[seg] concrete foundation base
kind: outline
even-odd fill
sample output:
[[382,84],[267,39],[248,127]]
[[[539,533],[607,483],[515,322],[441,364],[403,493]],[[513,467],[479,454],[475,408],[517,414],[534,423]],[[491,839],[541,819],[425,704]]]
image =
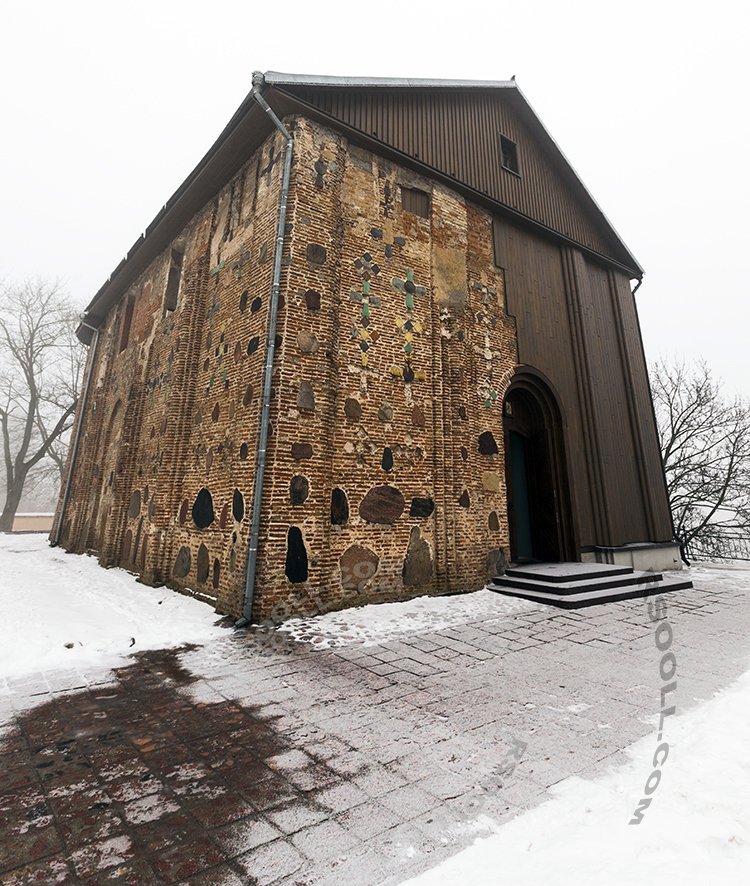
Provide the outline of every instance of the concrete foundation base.
[[681,570],[683,566],[679,546],[673,542],[668,543],[637,543],[614,547],[602,546],[597,546],[581,552],[581,562],[607,564],[627,566],[640,571],[656,571]]

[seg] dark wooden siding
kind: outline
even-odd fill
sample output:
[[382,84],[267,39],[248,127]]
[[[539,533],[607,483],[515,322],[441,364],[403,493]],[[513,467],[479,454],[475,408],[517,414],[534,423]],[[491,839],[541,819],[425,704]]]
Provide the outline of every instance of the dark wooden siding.
[[558,246],[499,219],[495,221],[495,245],[497,261],[506,269],[506,306],[517,322],[519,361],[545,374],[558,398],[563,415],[566,456],[578,537],[581,545],[615,545],[641,541],[670,541],[671,527],[633,297],[626,276],[585,261],[579,250]]
[[[286,87],[287,92],[351,127],[427,165],[596,252],[630,266],[634,263],[612,231],[596,206],[556,151],[548,148],[538,129],[533,133],[515,90],[379,90],[302,87]],[[502,168],[500,141],[501,133],[517,144],[520,176]]]

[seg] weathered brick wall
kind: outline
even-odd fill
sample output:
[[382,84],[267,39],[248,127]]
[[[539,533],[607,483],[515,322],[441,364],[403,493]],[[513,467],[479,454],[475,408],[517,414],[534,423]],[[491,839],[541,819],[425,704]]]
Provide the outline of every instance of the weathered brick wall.
[[[507,545],[501,412],[503,395],[516,361],[515,329],[504,309],[502,272],[493,267],[491,217],[448,190],[352,145],[340,135],[303,119],[291,120],[295,143],[279,320],[255,607],[256,618],[342,607],[360,601],[480,587]],[[61,540],[69,549],[95,549],[104,564],[120,563],[152,582],[166,582],[214,598],[220,611],[241,615],[254,477],[275,232],[281,176],[281,138],[273,135],[171,245],[185,251],[177,310],[162,312],[172,246],[139,278],[103,325],[94,371],[94,384]],[[402,208],[401,186],[428,193],[431,207],[426,219]],[[127,297],[135,299],[129,342],[119,351]]]
[[[450,191],[347,143],[343,137],[303,119],[296,126],[291,255],[286,274],[279,375],[279,397],[275,407],[256,602],[257,613],[274,616],[340,607],[368,599],[394,599],[422,593],[481,587],[507,545],[501,412],[503,395],[516,362],[515,327],[504,311],[502,272],[493,266],[491,218]],[[401,185],[430,194],[429,219],[407,212],[401,205]]]

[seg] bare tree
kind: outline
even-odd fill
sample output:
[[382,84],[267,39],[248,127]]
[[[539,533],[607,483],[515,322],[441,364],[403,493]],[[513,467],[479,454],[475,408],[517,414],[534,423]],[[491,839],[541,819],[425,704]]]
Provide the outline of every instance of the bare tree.
[[739,398],[729,401],[724,398],[704,361],[687,368],[683,362],[669,365],[662,361],[651,368],[651,381],[661,447],[676,536],[681,544],[684,556],[731,557],[747,557],[750,540],[750,407]]
[[11,531],[14,518],[27,482],[44,476],[44,461],[51,460],[49,466],[60,476],[64,467],[64,445],[66,433],[71,427],[75,410],[83,361],[83,350],[75,337],[77,313],[58,284],[38,280],[0,288],[0,428],[3,446],[5,499],[0,519],[0,531]]

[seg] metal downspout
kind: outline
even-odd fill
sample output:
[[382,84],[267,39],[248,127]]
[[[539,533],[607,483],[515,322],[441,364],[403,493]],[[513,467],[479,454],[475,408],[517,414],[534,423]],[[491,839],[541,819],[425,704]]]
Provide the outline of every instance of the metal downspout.
[[265,83],[262,73],[254,72],[252,95],[270,118],[285,140],[283,177],[279,203],[279,211],[272,284],[262,402],[254,489],[252,519],[246,569],[246,580],[243,616],[236,623],[236,627],[242,627],[252,622],[252,612],[254,599],[264,475],[266,462],[273,366],[284,239],[293,147],[293,138],[263,97],[260,91]]
[[90,385],[97,353],[99,337],[99,327],[93,327],[82,320],[81,325],[93,330],[93,340],[88,369],[83,391],[80,415],[73,441],[70,463],[64,488],[59,516],[50,545],[54,547],[58,545],[62,527],[64,522],[64,517],[76,464],[77,456],[82,428],[84,423]]

